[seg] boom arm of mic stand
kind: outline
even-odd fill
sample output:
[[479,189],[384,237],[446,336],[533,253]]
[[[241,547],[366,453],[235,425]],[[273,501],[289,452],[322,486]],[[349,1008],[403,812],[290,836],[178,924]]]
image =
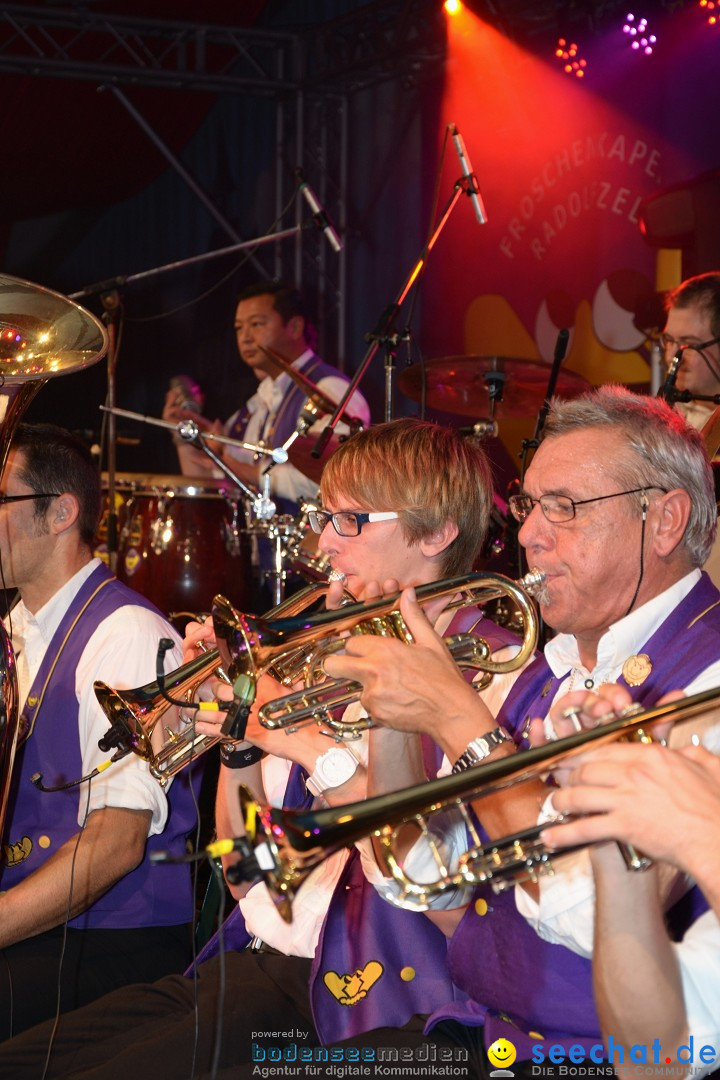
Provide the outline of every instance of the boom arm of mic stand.
[[226,463],[226,462],[210,449],[196,424],[192,421],[185,421],[178,425],[178,433],[184,441],[202,451],[224,474],[236,486],[250,499],[254,501],[259,497],[259,493],[255,491],[243,482]]
[[561,365],[566,355],[569,339],[569,332],[568,328],[562,328],[558,333],[548,385],[545,398],[539,414],[533,439],[535,446],[539,445],[539,438],[545,423],[555,389]]
[[444,228],[456,203],[464,192],[462,186],[456,185],[451,196],[443,210],[438,224],[430,239],[426,243],[396,298],[385,310],[381,316],[375,331],[370,336],[370,346],[353,378],[350,382],[344,395],[340,400],[330,420],[319,436],[315,446],[311,452],[313,458],[320,458],[330,439],[352,395],[364,376],[378,350],[381,341],[390,334],[401,307],[415,281],[419,278],[426,264],[428,255]]
[[524,479],[528,451],[539,446],[540,437],[545,423],[555,389],[561,365],[566,354],[569,338],[569,331],[566,327],[558,332],[545,398],[537,419],[535,431],[532,439],[526,439],[522,440],[520,479],[521,486]]

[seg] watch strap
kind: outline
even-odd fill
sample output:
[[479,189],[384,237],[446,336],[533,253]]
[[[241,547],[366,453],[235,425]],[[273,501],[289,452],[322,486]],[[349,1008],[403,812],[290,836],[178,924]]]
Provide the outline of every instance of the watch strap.
[[479,764],[492,753],[494,749],[506,742],[513,742],[512,737],[503,727],[499,726],[491,731],[471,741],[464,752],[457,759],[452,768],[452,773],[458,773]]

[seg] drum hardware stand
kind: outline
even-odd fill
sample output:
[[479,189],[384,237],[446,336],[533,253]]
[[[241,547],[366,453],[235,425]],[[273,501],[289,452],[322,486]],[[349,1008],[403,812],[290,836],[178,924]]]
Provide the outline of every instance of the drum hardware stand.
[[208,456],[233,484],[243,492],[252,504],[257,517],[262,521],[272,517],[275,512],[275,505],[263,495],[245,484],[220,457],[213,452],[207,444],[207,439],[244,449],[257,455],[271,457],[273,464],[284,463],[288,460],[287,452],[282,448],[271,449],[258,444],[247,443],[227,436],[201,432],[196,422],[191,420],[184,420],[177,422],[167,421],[116,407],[101,406],[101,411],[174,431],[183,440],[195,446]]
[[[285,464],[289,458],[285,447],[269,448],[258,444],[248,443],[226,436],[200,432],[197,422],[187,419],[175,422],[150,417],[128,410],[101,406],[101,411],[172,430],[184,441],[201,450],[247,498],[258,521],[271,523],[276,513],[276,504],[270,497],[270,469],[276,464]],[[262,475],[262,491],[255,490],[243,482],[226,462],[207,445],[208,440],[214,441],[244,449],[257,455],[271,458],[271,464]],[[285,584],[287,576],[284,566],[285,554],[282,531],[269,524],[266,537],[274,543],[273,568],[267,575],[273,581],[273,594],[276,606],[284,599]]]
[[569,332],[568,328],[562,328],[558,333],[544,401],[538,416],[534,434],[531,440],[522,440],[520,480],[520,488],[522,486],[527,465],[527,457],[530,451],[537,449],[540,443],[540,436],[544,427],[555,389],[561,365],[566,355],[569,339]]

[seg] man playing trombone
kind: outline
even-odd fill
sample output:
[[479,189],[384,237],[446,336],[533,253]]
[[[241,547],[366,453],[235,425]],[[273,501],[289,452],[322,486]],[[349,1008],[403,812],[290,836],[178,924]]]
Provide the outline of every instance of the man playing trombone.
[[[720,684],[717,637],[720,626],[720,594],[700,571],[715,535],[716,515],[712,477],[700,438],[662,402],[629,394],[619,388],[605,388],[572,402],[554,404],[542,443],[526,475],[525,490],[510,501],[510,509],[523,524],[519,535],[530,564],[546,574],[545,588],[538,599],[544,619],[557,633],[540,658],[518,679],[497,720],[520,741],[531,717],[546,715],[552,703],[565,693],[619,681],[634,700],[651,706],[667,690],[699,691]],[[587,857],[579,854],[566,860],[566,870],[534,887],[516,889],[514,898],[494,897],[481,888],[475,903],[457,913],[448,952],[454,980],[487,1013],[484,1020],[486,1045],[503,1036],[512,1041],[522,1062],[540,1041],[572,1042],[589,1052],[601,1031],[590,997],[590,964],[575,953],[592,951],[592,894],[587,891]],[[488,756],[515,753],[514,741],[488,746],[487,734],[497,722],[472,696],[410,595],[400,605],[417,644],[401,651],[395,643],[356,637],[347,642],[346,655],[330,657],[324,666],[331,675],[355,679],[365,686],[362,702],[379,723],[432,735],[458,772]],[[547,789],[535,781],[521,797],[511,792],[475,800],[475,807],[491,839],[534,824]],[[532,934],[516,906],[538,933]],[[446,931],[451,913],[443,912]]]

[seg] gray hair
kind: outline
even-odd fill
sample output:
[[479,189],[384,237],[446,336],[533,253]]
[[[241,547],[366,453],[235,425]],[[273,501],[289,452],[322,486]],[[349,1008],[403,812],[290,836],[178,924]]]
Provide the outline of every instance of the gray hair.
[[702,566],[709,556],[717,529],[717,509],[712,468],[708,460],[701,435],[661,399],[632,393],[622,386],[604,386],[571,401],[554,400],[543,433],[543,441],[589,427],[614,427],[625,436],[629,448],[636,461],[618,461],[614,469],[619,483],[628,488],[659,486],[667,490],[682,489],[689,494],[691,502],[690,515],[682,543],[692,566]]

